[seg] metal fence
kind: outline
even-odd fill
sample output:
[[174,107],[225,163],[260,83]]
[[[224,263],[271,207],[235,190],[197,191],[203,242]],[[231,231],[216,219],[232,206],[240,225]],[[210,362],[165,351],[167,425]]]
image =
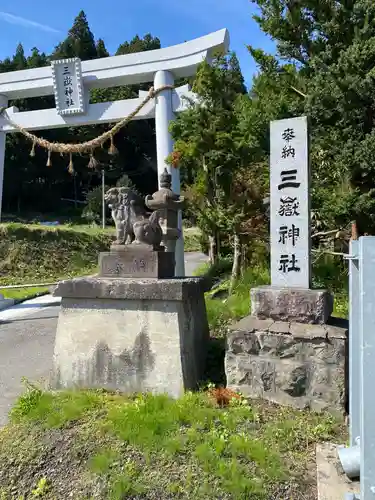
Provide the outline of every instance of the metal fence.
[[375,236],[366,236],[350,243],[349,265],[349,418],[350,446],[346,448],[341,447],[338,451],[341,462],[345,472],[351,478],[360,477],[360,496],[350,493],[346,493],[345,500],[375,500]]

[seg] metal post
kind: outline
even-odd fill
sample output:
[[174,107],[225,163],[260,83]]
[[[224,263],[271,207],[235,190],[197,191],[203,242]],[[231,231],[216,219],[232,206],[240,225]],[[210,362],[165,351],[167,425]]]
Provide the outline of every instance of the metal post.
[[105,229],[106,225],[105,218],[106,220],[106,215],[105,196],[105,171],[106,170],[102,169],[102,212],[102,228]]
[[349,371],[349,419],[350,441],[350,446],[355,446],[360,435],[360,413],[361,409],[360,388],[360,321],[359,314],[360,310],[359,267],[358,255],[359,249],[359,240],[351,240],[350,245],[349,276]]
[[360,237],[359,244],[359,249],[360,301],[360,388],[361,407],[360,416],[360,500],[375,500],[375,401],[374,394],[375,372],[375,278],[375,236]]

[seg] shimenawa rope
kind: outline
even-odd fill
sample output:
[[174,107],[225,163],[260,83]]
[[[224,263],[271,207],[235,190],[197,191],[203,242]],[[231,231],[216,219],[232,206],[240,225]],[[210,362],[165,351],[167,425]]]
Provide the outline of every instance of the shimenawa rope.
[[97,164],[93,154],[95,149],[103,146],[106,141],[111,141],[108,153],[113,155],[118,153],[114,143],[113,138],[116,133],[134,118],[149,101],[157,96],[161,92],[167,90],[173,90],[175,86],[165,85],[155,89],[151,87],[145,99],[136,107],[134,111],[114,125],[111,129],[105,132],[96,138],[82,143],[72,144],[50,142],[29,132],[23,127],[12,120],[8,115],[5,107],[0,108],[0,115],[3,115],[7,121],[28,139],[32,142],[31,156],[35,156],[35,146],[37,145],[47,150],[48,152],[47,166],[51,166],[51,153],[54,152],[62,154],[70,154],[70,159],[68,169],[70,173],[74,173],[72,153],[90,153],[89,168],[94,168]]

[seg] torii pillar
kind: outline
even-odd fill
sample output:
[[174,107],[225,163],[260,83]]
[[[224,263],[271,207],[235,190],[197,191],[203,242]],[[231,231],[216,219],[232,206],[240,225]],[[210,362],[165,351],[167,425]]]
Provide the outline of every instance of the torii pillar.
[[[4,172],[5,153],[6,141],[6,133],[0,130],[0,221],[1,223],[2,209],[3,188]],[[8,103],[8,98],[5,96],[0,94],[0,107],[7,107]]]
[[[156,135],[157,157],[157,166],[159,186],[160,189],[160,179],[165,167],[172,177],[172,191],[180,195],[180,172],[178,168],[174,168],[166,163],[166,159],[173,151],[174,142],[169,131],[170,122],[176,118],[173,109],[172,95],[173,91],[168,89],[163,91],[157,95],[155,105],[155,123]],[[182,212],[179,210],[178,219],[178,226],[180,230],[180,238],[175,242],[170,242],[175,252],[175,276],[180,277],[185,276],[184,246],[182,226]],[[156,90],[161,87],[167,85],[174,86],[174,77],[170,71],[161,70],[155,74],[154,83],[154,87]]]

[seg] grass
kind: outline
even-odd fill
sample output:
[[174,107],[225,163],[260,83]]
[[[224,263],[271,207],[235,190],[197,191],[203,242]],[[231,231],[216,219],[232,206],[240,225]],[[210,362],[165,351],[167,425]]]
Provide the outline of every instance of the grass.
[[36,224],[26,224],[11,223],[9,224],[0,224],[0,292],[7,298],[21,300],[42,294],[48,291],[46,287],[38,287],[19,289],[2,290],[1,286],[5,285],[52,282],[72,277],[92,274],[96,271],[99,252],[108,249],[111,241],[111,230],[104,231],[86,226],[73,226],[68,225],[55,227],[43,226]]
[[[128,397],[103,391],[79,391],[45,392],[29,384],[12,411],[9,424],[0,431],[0,500],[23,499],[37,497],[54,500],[58,498],[158,500],[184,499],[261,500],[311,500],[316,498],[314,450],[316,443],[323,440],[344,441],[343,427],[330,415],[279,407],[265,402],[233,399],[228,407],[221,408],[207,392],[189,393],[177,401],[166,396],[142,395]],[[0,239],[0,255],[7,245],[14,258],[0,264],[0,276],[6,265],[30,279],[35,279],[35,270],[52,273],[47,279],[58,274],[80,272],[95,265],[99,247],[107,245],[111,234],[96,229],[46,228],[11,225],[0,229],[6,231],[7,243]],[[267,267],[259,263],[247,270],[234,288],[233,295],[224,299],[214,298],[212,292],[206,294],[207,310],[212,333],[207,379],[215,383],[224,380],[223,359],[226,326],[231,321],[250,313],[250,288],[270,282]],[[196,274],[218,275],[224,280],[216,290],[228,288],[227,274],[230,263],[221,261],[219,268],[201,267]],[[340,292],[336,308],[345,316],[345,287],[340,285],[341,276],[331,287]],[[329,282],[325,273],[315,273],[315,286]],[[35,260],[40,249],[52,259]],[[28,259],[30,269],[16,266]]]
[[207,392],[187,393],[179,400],[173,400],[166,396],[142,395],[127,397],[102,391],[85,391],[50,393],[29,386],[12,411],[10,424],[0,431],[0,499],[31,498],[37,494],[47,499],[65,498],[146,499],[164,500],[169,499],[267,499],[294,500],[315,498],[315,478],[309,474],[315,443],[322,440],[341,439],[342,429],[332,416],[282,408],[262,402],[248,402],[243,399],[233,399],[228,407],[220,408]]
[[212,267],[208,264],[204,264],[197,269],[195,275],[205,275],[211,277],[218,277],[222,279],[221,284],[212,291],[206,293],[206,307],[209,325],[212,333],[220,336],[225,335],[227,324],[232,321],[248,315],[250,310],[250,290],[251,288],[269,283],[269,270],[264,266],[253,266],[246,269],[242,276],[234,286],[232,294],[224,299],[215,298],[215,294],[219,292],[228,290],[229,286],[229,278],[228,276],[231,265],[230,261],[223,259],[217,265]]
[[201,233],[199,229],[195,227],[190,227],[192,228],[184,228],[184,247],[186,252],[198,252],[202,251],[201,248]]
[[50,289],[43,287],[31,287],[15,289],[4,289],[6,290],[0,288],[0,293],[6,298],[10,299],[14,299],[17,301],[21,301],[29,299],[43,295],[48,293]]
[[[234,287],[232,295],[228,296],[225,292],[229,289],[229,280],[231,265],[230,260],[222,259],[214,266],[205,263],[196,270],[196,275],[204,275],[214,278],[221,278],[221,283],[213,291],[206,293],[206,307],[211,331],[216,337],[225,336],[227,324],[250,314],[250,289],[258,286],[270,284],[270,277],[268,263],[258,259],[260,263],[251,265],[245,271]],[[348,280],[347,269],[336,259],[325,260],[315,263],[313,270],[313,288],[329,288],[334,293],[334,308],[333,315],[337,317],[348,318]],[[220,297],[220,291],[224,292],[224,299],[216,298],[218,291]]]
[[0,285],[15,284],[23,281],[27,283],[50,282],[63,277],[68,277],[91,270],[97,265],[98,253],[108,248],[111,241],[110,233],[83,227],[79,228],[67,226],[51,227],[45,227],[37,225],[7,224],[0,224]]
[[[93,226],[78,224],[67,224],[56,226],[45,226],[38,224],[5,223],[0,225],[0,291],[5,297],[21,300],[48,292],[47,288],[43,287],[19,289],[1,290],[1,286],[7,285],[52,282],[74,277],[93,274],[97,271],[98,253],[108,250],[114,235],[114,227],[109,227],[103,230],[98,226]],[[200,234],[193,228],[189,228],[185,237],[186,251],[198,251],[197,240]]]
[[[246,270],[233,289],[232,295],[223,300],[218,300],[212,297],[212,292],[206,295],[206,304],[208,319],[212,331],[221,332],[226,326],[231,321],[242,318],[250,313],[250,290],[251,288],[269,283],[269,275],[268,270],[259,266],[255,266]],[[225,289],[229,287],[229,281],[224,281],[218,289],[222,288]]]

